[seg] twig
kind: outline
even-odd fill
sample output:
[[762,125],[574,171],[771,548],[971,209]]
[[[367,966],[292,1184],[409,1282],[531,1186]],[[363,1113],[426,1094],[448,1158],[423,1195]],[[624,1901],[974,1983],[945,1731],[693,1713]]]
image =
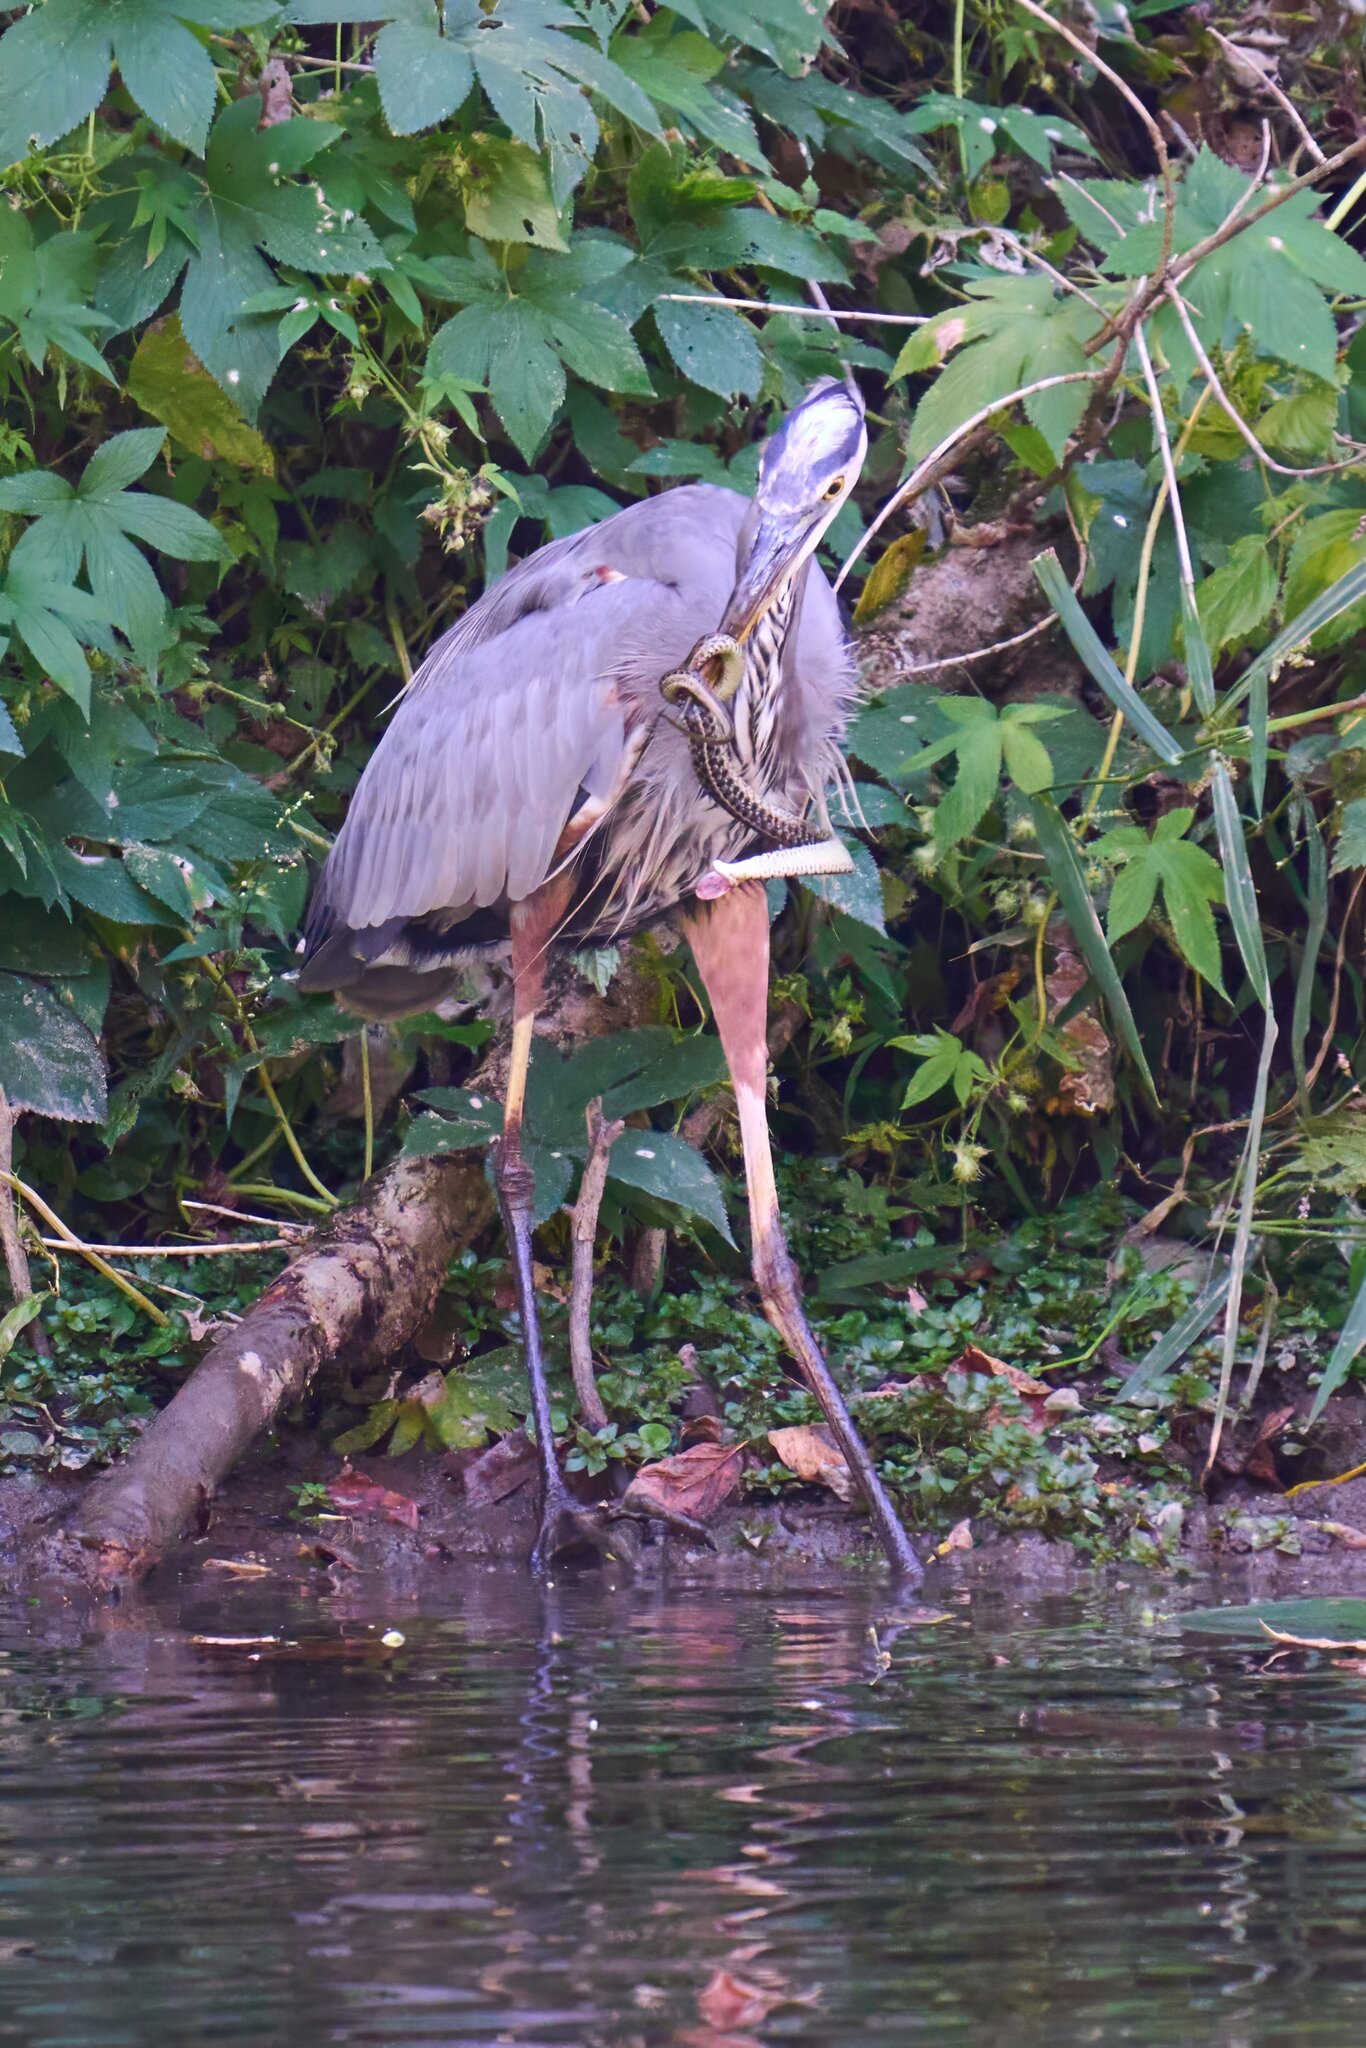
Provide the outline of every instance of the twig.
[[183,1210],[191,1210],[226,1218],[235,1222],[261,1225],[282,1234],[287,1234],[294,1242],[311,1234],[310,1226],[292,1223],[212,1203],[182,1197],[178,1205]]
[[130,1282],[120,1274],[92,1247],[83,1242],[37,1192],[8,1170],[0,1172],[0,1180],[11,1192],[26,1201],[58,1236],[64,1246],[80,1255],[159,1326],[164,1327],[168,1320],[164,1313]]
[[[104,1244],[84,1242],[84,1251],[97,1253],[106,1258],[195,1258],[254,1253],[296,1247],[296,1237],[278,1236],[267,1240],[242,1243],[213,1243],[167,1246]],[[40,1240],[46,1248],[69,1248],[68,1240],[61,1237],[45,1237]]]
[[593,1364],[590,1321],[593,1280],[593,1260],[598,1219],[609,1167],[612,1147],[626,1126],[623,1119],[604,1120],[600,1096],[588,1104],[586,1115],[589,1149],[572,1218],[572,1270],[569,1321],[571,1365],[574,1387],[581,1414],[592,1431],[602,1429],[609,1420],[596,1384]]
[[1344,914],[1336,952],[1328,1018],[1315,1059],[1305,1078],[1305,1093],[1310,1095],[1316,1084],[1331,1047],[1336,1032],[1343,972],[1349,929],[1358,898],[1366,879],[1366,873],[1358,873]]
[[360,1054],[364,1115],[364,1141],[363,1180],[368,1181],[372,1176],[374,1157],[374,1111],[368,1037],[368,1025],[363,1024],[360,1035]]
[[1205,30],[1221,48],[1229,59],[1236,79],[1243,85],[1264,91],[1272,97],[1292,122],[1304,146],[1318,164],[1325,162],[1325,155],[1291,99],[1277,81],[1263,71],[1235,43],[1206,21]]
[[1174,460],[1160,392],[1142,323],[1135,328],[1133,341],[1143,375],[1155,432],[1159,445],[1178,555],[1181,579],[1193,608],[1195,603],[1195,585],[1193,565],[1177,480]]
[[1227,416],[1258,460],[1275,473],[1291,477],[1311,477],[1360,467],[1359,460],[1336,461],[1302,468],[1282,464],[1269,454],[1249,424],[1245,421],[1228,396],[1198,335],[1185,302],[1174,285],[1168,285],[1164,296],[1176,311],[1188,341],[1210,388]]
[[829,307],[694,293],[660,293],[654,303],[683,303],[729,307],[733,309],[829,320],[833,322],[847,321],[902,327],[913,327],[927,324],[934,315],[912,316],[875,311],[833,309]]
[[1170,246],[1176,203],[1175,184],[1165,140],[1159,124],[1133,89],[1091,46],[1034,0],[1017,0],[1022,9],[1060,36],[1118,91],[1146,129],[1153,147],[1163,184],[1166,206],[1162,266],[1164,270],[1170,258]]
[[1080,381],[1095,382],[1103,374],[1099,369],[1057,374],[1036,380],[995,398],[952,431],[917,466],[870,523],[846,559],[834,584],[837,591],[873,537],[900,506],[927,487],[938,464],[962,440],[998,412],[1021,400],[1044,390]]

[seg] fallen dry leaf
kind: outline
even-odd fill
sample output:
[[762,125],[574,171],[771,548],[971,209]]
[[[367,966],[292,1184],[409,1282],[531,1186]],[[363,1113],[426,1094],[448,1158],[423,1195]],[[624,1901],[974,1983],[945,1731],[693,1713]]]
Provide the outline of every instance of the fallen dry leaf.
[[768,1440],[781,1462],[801,1480],[823,1485],[843,1502],[850,1503],[856,1496],[855,1482],[844,1458],[825,1431],[818,1427],[798,1425],[768,1431]]
[[[1061,1079],[1056,1099],[1045,1104],[1047,1111],[1090,1116],[1114,1107],[1114,1080],[1110,1040],[1095,1010],[1087,1006],[1071,1015],[1061,1029],[1072,1063]],[[1063,1012],[1091,978],[1089,968],[1077,952],[1065,944],[1058,947],[1054,970],[1046,979],[1050,1022]]]
[[1345,1548],[1356,1550],[1366,1550],[1366,1531],[1340,1522],[1325,1520],[1312,1525],[1339,1543]]
[[220,1571],[239,1578],[251,1578],[271,1575],[272,1568],[258,1561],[246,1559],[216,1558],[204,1559],[203,1569]]
[[328,1566],[336,1565],[349,1572],[356,1572],[360,1568],[350,1555],[325,1539],[320,1538],[301,1543],[298,1552],[299,1558]]
[[512,1495],[537,1475],[536,1449],[524,1431],[518,1430],[501,1438],[487,1448],[475,1451],[461,1450],[449,1454],[444,1461],[444,1469],[462,1484],[469,1503],[475,1507],[492,1506]]
[[1308,1638],[1274,1629],[1262,1619],[1259,1624],[1266,1634],[1280,1645],[1290,1648],[1360,1652],[1366,1652],[1366,1640],[1356,1639]]
[[328,1496],[339,1513],[352,1516],[373,1515],[417,1531],[419,1511],[417,1502],[410,1497],[386,1488],[368,1476],[355,1472],[347,1462],[341,1472],[328,1482]]
[[702,1443],[641,1468],[633,1478],[622,1501],[623,1509],[683,1517],[699,1523],[709,1520],[738,1487],[743,1469],[743,1446]]
[[1049,1385],[1018,1368],[987,1353],[976,1345],[968,1345],[950,1370],[984,1373],[1003,1378],[1012,1389],[1027,1399],[1045,1399],[1054,1391]]
[[719,1967],[698,1997],[698,2007],[703,2018],[714,2028],[724,2031],[761,2024],[776,2005],[786,2003],[786,1995],[737,1976]]
[[969,1520],[965,1519],[954,1526],[937,1547],[937,1554],[942,1555],[954,1552],[970,1552],[974,1547]]

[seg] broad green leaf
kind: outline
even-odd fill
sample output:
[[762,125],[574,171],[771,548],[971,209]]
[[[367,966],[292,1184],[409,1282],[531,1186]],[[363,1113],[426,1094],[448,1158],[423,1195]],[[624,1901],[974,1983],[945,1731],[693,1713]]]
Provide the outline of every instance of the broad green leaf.
[[609,1180],[644,1193],[710,1225],[729,1243],[733,1242],[719,1181],[696,1148],[677,1135],[649,1130],[627,1130],[614,1143],[609,1164]]
[[171,315],[145,329],[128,369],[126,387],[129,395],[143,412],[163,422],[177,441],[192,454],[211,460],[218,458],[267,475],[274,474],[274,457],[267,443],[250,427],[187,345],[178,317]]
[[1222,966],[1211,904],[1224,901],[1224,880],[1219,866],[1205,850],[1184,838],[1196,815],[1192,809],[1180,808],[1162,815],[1150,836],[1137,826],[1120,827],[1097,841],[1096,851],[1121,867],[1111,893],[1106,930],[1112,946],[1151,915],[1160,885],[1176,942],[1183,955],[1202,977],[1223,995]]
[[111,330],[114,322],[90,303],[94,291],[96,244],[89,234],[62,230],[37,243],[25,213],[6,206],[0,208],[0,343],[6,339],[5,328],[11,326],[22,353],[35,370],[43,370],[50,350],[56,348],[111,383],[109,371],[93,344],[92,335]]
[[277,10],[266,0],[92,0],[46,0],[10,28],[0,42],[0,166],[27,156],[31,140],[44,147],[73,129],[93,111],[108,89],[111,64],[116,61],[128,90],[162,132],[202,153],[215,98],[215,73],[207,49],[185,24],[191,22],[222,31],[263,21]]
[[720,306],[657,302],[653,310],[657,328],[676,366],[692,382],[723,397],[757,397],[762,383],[763,361],[755,331],[738,315]]
[[850,874],[806,877],[802,886],[822,902],[880,935],[887,935],[880,873],[872,856],[865,847],[855,841],[847,846],[854,864]]
[[[1049,280],[1032,274],[1024,277],[984,276],[969,283],[970,301],[933,321],[902,353],[897,371],[927,365],[936,347],[962,349],[939,375],[917,408],[909,443],[909,455],[920,459],[984,406],[1040,378],[1087,370],[1088,362],[1083,346],[1102,327],[1099,315],[1081,299],[1057,296]],[[1058,461],[1086,407],[1088,387],[1081,381],[1036,394],[1025,402],[1026,413]]]
[[434,13],[429,7],[426,21],[390,21],[380,32],[374,47],[374,60],[381,101],[390,128],[395,135],[412,135],[440,123],[463,104],[474,86],[473,57],[461,41],[439,33]]
[[725,55],[702,36],[687,30],[670,32],[666,20],[659,15],[645,32],[618,36],[612,45],[615,63],[654,101],[718,149],[748,165],[762,167],[767,163],[748,111],[733,95],[712,83],[725,64]]
[[1347,870],[1366,866],[1366,798],[1353,798],[1343,805],[1331,871],[1335,875]]
[[12,1108],[77,1122],[101,1122],[106,1106],[104,1067],[94,1035],[44,982],[0,972],[0,1085]]
[[1348,568],[1285,627],[1242,675],[1222,701],[1230,707],[1255,692],[1268,681],[1288,655],[1312,641],[1315,635],[1344,612],[1366,598],[1366,560],[1358,560]]
[[40,1312],[49,1295],[45,1292],[30,1294],[14,1303],[0,1318],[0,1366],[4,1363],[17,1337]]
[[1313,1597],[1278,1600],[1270,1599],[1251,1605],[1227,1605],[1186,1611],[1177,1617],[1180,1627],[1200,1632],[1243,1636],[1263,1651],[1268,1645],[1268,1628],[1292,1635],[1325,1639],[1358,1641],[1366,1637],[1366,1600],[1347,1597]]
[[477,182],[466,200],[465,223],[472,233],[496,242],[525,243],[562,252],[566,250],[556,207],[547,184],[545,167],[539,154],[522,143],[494,141],[481,144],[475,163]]

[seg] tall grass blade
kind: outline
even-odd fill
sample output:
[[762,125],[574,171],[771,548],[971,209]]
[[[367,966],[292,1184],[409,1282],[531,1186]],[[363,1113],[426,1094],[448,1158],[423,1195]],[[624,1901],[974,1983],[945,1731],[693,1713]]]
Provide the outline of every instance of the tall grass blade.
[[1212,659],[1197,609],[1189,591],[1183,586],[1181,595],[1183,632],[1186,654],[1186,665],[1197,707],[1203,716],[1209,717],[1215,707],[1215,698]]
[[1039,583],[1056,611],[1074,649],[1101,688],[1150,748],[1169,765],[1178,765],[1184,757],[1178,742],[1122,674],[1091,625],[1074,594],[1055,552],[1050,549],[1035,557],[1032,565]]
[[1121,1387],[1116,1398],[1120,1401],[1131,1400],[1176,1365],[1214,1319],[1227,1301],[1231,1282],[1231,1275],[1226,1271],[1209,1282],[1173,1325],[1154,1343]]
[[1252,1238],[1252,1222],[1259,1176],[1260,1152],[1272,1058],[1279,1031],[1271,1008],[1265,1011],[1262,1048],[1247,1135],[1230,1199],[1237,1195],[1238,1212],[1229,1266],[1229,1294],[1225,1316],[1220,1377],[1204,1474],[1213,1468],[1227,1414],[1238,1340],[1242,1293]]
[[1350,569],[1291,621],[1282,630],[1225,696],[1223,705],[1232,706],[1240,702],[1266,683],[1283,659],[1351,605],[1366,597],[1366,561]]
[[1306,798],[1299,797],[1292,808],[1290,821],[1303,832],[1308,854],[1308,922],[1295,990],[1291,1032],[1291,1051],[1301,1114],[1309,1113],[1307,1045],[1313,995],[1317,982],[1319,952],[1327,925],[1328,909],[1328,867],[1326,847],[1312,807]]
[[1366,1342],[1366,1279],[1363,1280],[1351,1304],[1343,1329],[1325,1370],[1309,1416],[1310,1424],[1317,1419],[1329,1398],[1343,1382]]
[[1227,767],[1220,761],[1215,766],[1211,790],[1228,910],[1242,960],[1262,1008],[1270,1007],[1270,982],[1263,941],[1255,886],[1248,859],[1243,824]]
[[1122,1039],[1138,1069],[1144,1087],[1155,1105],[1159,1101],[1134,1018],[1098,917],[1081,864],[1077,844],[1056,806],[1047,797],[1030,797],[1029,805],[1040,845],[1048,865],[1049,877],[1074,933],[1090,972],[1108,1005]]
[[1243,823],[1227,767],[1222,761],[1216,763],[1211,791],[1229,914],[1243,963],[1265,1015],[1262,1047],[1247,1136],[1229,1201],[1237,1201],[1237,1219],[1229,1268],[1230,1286],[1225,1321],[1220,1380],[1205,1471],[1213,1467],[1226,1417],[1237,1344],[1242,1292],[1250,1245],[1271,1062],[1278,1035],[1255,887],[1248,856]]

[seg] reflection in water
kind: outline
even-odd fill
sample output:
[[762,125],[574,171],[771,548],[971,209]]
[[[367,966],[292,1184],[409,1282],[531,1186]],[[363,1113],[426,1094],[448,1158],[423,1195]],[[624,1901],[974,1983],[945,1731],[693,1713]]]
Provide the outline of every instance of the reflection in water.
[[[441,1607],[398,1617],[353,1583],[331,1597],[254,1582],[162,1590],[86,1629],[0,1606],[0,2040],[34,2048],[141,2048],[144,2043],[559,2044],[559,2048],[835,2048],[879,2042],[1218,2044],[1358,2043],[1366,2011],[1366,1685],[1323,1662],[1287,1669],[1221,1640],[1143,1628],[1123,1596],[1045,1602],[1026,1612],[980,1594],[941,1623],[881,1632],[892,1666],[879,1675],[869,1588],[774,1594],[607,1592],[586,1582],[543,1592],[501,1571],[452,1588]],[[397,1619],[407,1643],[389,1655],[378,1638]],[[256,1645],[195,1643],[194,1635],[270,1638]]]

